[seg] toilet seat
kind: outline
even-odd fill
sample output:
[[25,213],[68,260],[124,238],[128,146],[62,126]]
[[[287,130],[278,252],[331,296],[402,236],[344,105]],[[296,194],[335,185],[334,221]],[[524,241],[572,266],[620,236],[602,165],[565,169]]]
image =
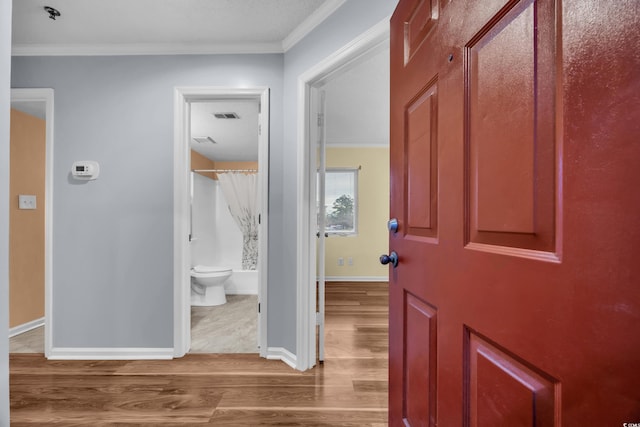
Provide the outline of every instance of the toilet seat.
[[228,267],[212,266],[199,265],[197,265],[192,268],[193,273],[222,273],[231,272],[232,268]]

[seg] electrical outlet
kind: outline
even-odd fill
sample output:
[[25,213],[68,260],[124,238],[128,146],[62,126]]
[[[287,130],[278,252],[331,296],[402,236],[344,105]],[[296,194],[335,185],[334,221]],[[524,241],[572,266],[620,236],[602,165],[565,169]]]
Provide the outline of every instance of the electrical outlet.
[[352,257],[348,257],[347,262],[349,266],[353,266],[354,262],[353,264],[353,259]]
[[344,264],[344,258],[340,257],[338,259],[338,266],[343,266]]
[[19,195],[19,209],[28,209],[32,210],[36,209],[36,196],[34,195]]

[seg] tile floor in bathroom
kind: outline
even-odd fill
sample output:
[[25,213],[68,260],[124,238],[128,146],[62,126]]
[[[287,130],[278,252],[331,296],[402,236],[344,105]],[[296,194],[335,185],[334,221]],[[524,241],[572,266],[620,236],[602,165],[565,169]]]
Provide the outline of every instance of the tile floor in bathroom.
[[[191,353],[258,353],[257,340],[257,295],[227,295],[227,304],[211,307],[192,307],[191,325],[192,329],[192,340]],[[10,353],[44,353],[44,327],[40,327],[14,337],[10,338]]]
[[207,307],[192,307],[191,314],[191,348],[190,353],[258,353],[257,324],[257,295],[227,295],[227,303],[219,306]]

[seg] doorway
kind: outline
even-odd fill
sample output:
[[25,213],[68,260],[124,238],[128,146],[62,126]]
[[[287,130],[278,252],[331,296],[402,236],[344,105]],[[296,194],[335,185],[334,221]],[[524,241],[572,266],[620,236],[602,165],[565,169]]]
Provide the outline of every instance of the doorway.
[[11,351],[42,353],[49,358],[52,346],[52,222],[53,156],[53,89],[11,89],[12,122],[11,195],[11,216],[10,221],[11,233],[17,240],[10,239],[10,337]]
[[[257,295],[258,307],[255,307],[257,319],[257,346],[262,357],[266,356],[266,319],[268,224],[268,158],[269,114],[269,88],[236,89],[232,88],[206,87],[202,88],[176,88],[174,94],[174,219],[174,357],[181,357],[191,349],[191,249],[192,227],[191,207],[192,159],[192,141],[196,138],[202,140],[204,144],[215,144],[215,140],[204,135],[191,135],[191,118],[204,103],[223,103],[232,102],[250,104],[255,103],[259,106],[258,123],[258,134],[257,184],[258,192],[261,196],[258,208],[259,222],[258,226]],[[216,167],[196,166],[201,172],[215,175]],[[218,169],[246,171],[251,168],[229,167],[225,166]]]
[[[323,150],[316,150],[316,142],[321,138],[323,130],[321,126],[316,126],[318,113],[322,110],[319,100],[321,90],[333,79],[367,61],[388,47],[388,22],[383,21],[344,48],[340,50],[301,76],[299,90],[304,103],[300,112],[298,128],[300,133],[299,140],[304,141],[298,160],[299,188],[299,199],[309,201],[299,206],[298,219],[301,225],[298,230],[298,244],[301,249],[297,258],[299,292],[297,349],[298,369],[304,370],[315,366],[317,353],[316,338],[316,324],[322,337],[323,321],[323,307],[319,306],[319,311],[316,315],[316,306],[319,301],[322,306],[322,292],[316,297],[315,287],[308,285],[316,283],[317,273],[323,274],[325,269],[318,265],[318,255],[324,253],[315,240],[320,240],[320,247],[324,238],[324,233],[320,233],[316,239],[317,225],[316,196],[318,192],[318,168]],[[349,266],[349,257],[342,258],[343,265]],[[341,262],[337,259],[331,261]]]

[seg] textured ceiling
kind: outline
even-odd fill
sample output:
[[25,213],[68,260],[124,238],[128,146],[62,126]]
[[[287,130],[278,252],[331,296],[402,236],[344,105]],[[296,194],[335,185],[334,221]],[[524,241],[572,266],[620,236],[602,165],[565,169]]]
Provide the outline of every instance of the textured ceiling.
[[[106,1],[90,0],[15,0],[13,6],[13,53],[18,55],[77,54],[210,53],[229,52],[242,53],[255,52],[283,52],[344,2],[344,0],[110,0]],[[53,21],[43,7],[50,6],[60,11],[61,16]]]
[[[192,137],[191,148],[208,158],[219,161],[258,161],[258,120],[259,102],[255,100],[223,100],[225,101],[195,102],[191,104],[191,133]],[[219,112],[228,113],[232,112],[238,115],[239,119],[218,119],[213,114]],[[192,140],[198,137],[209,137],[216,143],[206,142],[202,143]]]

